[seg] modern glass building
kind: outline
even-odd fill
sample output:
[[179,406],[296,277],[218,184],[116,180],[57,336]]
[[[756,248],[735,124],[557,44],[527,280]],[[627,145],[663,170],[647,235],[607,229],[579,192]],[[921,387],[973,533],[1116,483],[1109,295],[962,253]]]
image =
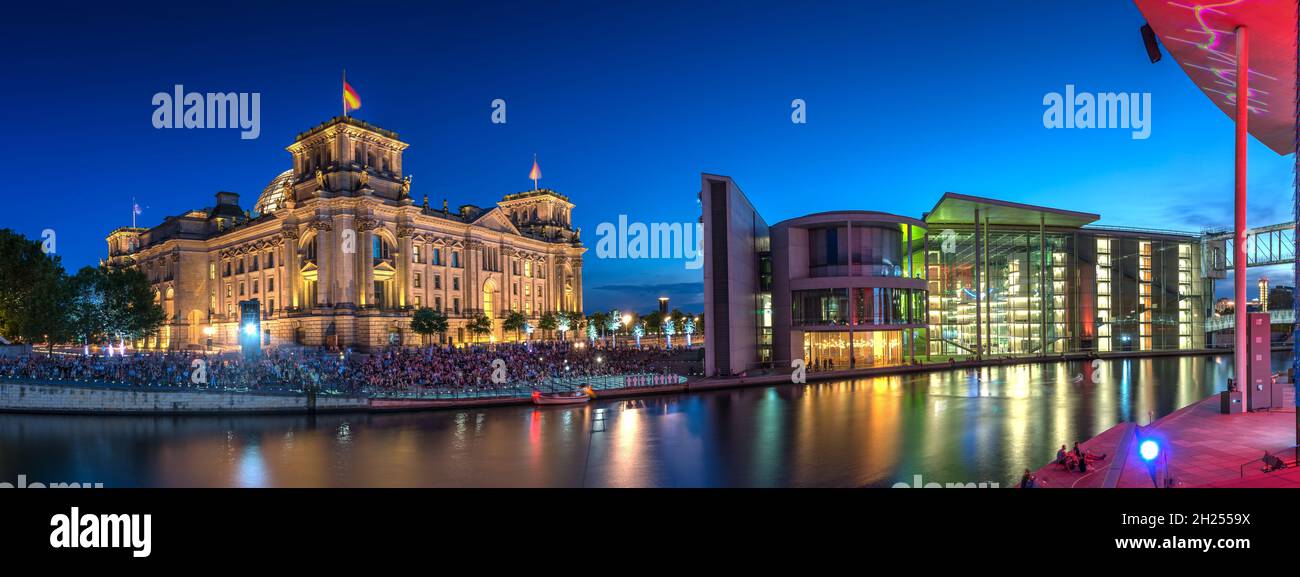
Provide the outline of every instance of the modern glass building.
[[900,365],[925,355],[926,287],[923,265],[925,224],[918,220],[879,212],[841,211],[815,214],[781,222],[771,227],[773,349],[782,358],[802,358],[809,367],[824,370]]
[[947,193],[924,218],[931,231],[925,250],[929,303],[930,357],[998,356],[1204,348],[1204,316],[1212,298],[1212,280],[1205,276],[1201,235],[1182,233],[1092,226],[1098,215]]
[[705,174],[702,192],[705,253],[706,371],[710,376],[738,374],[761,369],[786,370],[800,358],[810,370],[841,370],[971,358],[1200,349],[1205,347],[1205,321],[1214,290],[1205,252],[1215,248],[1202,234],[1096,226],[1099,215],[948,193],[921,219],[868,211],[833,211],[789,219],[768,227],[730,178]]

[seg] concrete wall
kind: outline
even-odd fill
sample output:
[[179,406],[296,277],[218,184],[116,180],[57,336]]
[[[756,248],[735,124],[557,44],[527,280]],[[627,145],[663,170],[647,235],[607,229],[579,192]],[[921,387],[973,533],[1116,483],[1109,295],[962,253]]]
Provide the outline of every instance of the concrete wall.
[[[767,243],[768,227],[742,192],[729,177],[703,174],[701,190],[704,238],[702,244],[704,254],[705,370],[707,376],[727,376],[755,368],[758,360],[756,297],[758,293],[758,245]],[[720,198],[715,199],[712,193],[714,186],[722,186]],[[715,245],[715,237],[725,243],[725,247]]]
[[[5,383],[0,383],[0,411],[65,412],[126,413],[216,413],[269,412],[306,413],[307,397],[300,395],[282,395],[222,392],[136,390],[104,387]],[[317,411],[343,410],[362,410],[369,406],[365,398],[324,396],[317,398]]]

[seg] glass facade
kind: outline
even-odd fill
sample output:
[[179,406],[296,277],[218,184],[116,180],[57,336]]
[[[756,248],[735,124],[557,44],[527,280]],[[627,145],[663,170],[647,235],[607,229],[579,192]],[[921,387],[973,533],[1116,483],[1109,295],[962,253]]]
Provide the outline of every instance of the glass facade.
[[1097,351],[1137,351],[1204,348],[1205,295],[1213,293],[1201,273],[1201,246],[1197,243],[1137,238],[1097,237],[1095,241],[1097,249],[1098,332]]
[[920,324],[924,322],[926,305],[925,291],[899,288],[875,287],[792,291],[793,308],[792,325],[798,326],[843,325],[847,326]]
[[1035,227],[993,227],[976,239],[974,227],[949,229],[945,242],[927,242],[929,351],[932,358],[963,357],[978,354],[997,356],[1200,348],[1204,343],[1203,330],[1205,282],[1200,273],[1199,245],[1183,241],[1135,236],[1111,236],[1087,229],[1067,231],[1039,230]]
[[949,235],[950,242],[927,245],[927,258],[931,335],[930,354],[938,356],[962,356],[975,354],[977,350],[993,355],[1034,354],[1041,352],[1064,352],[1073,334],[1070,312],[1071,284],[1069,266],[1074,240],[1073,235],[1049,233],[1040,235],[1038,231],[991,231],[976,244],[973,229]]
[[857,276],[897,277],[906,275],[906,252],[907,246],[904,228],[896,224],[874,224],[847,223],[837,226],[826,226],[808,229],[808,250],[809,276],[814,278],[827,277]]
[[881,331],[846,331],[808,332],[804,334],[804,358],[811,370],[831,370],[902,365],[905,361],[905,345],[910,330],[883,330]]

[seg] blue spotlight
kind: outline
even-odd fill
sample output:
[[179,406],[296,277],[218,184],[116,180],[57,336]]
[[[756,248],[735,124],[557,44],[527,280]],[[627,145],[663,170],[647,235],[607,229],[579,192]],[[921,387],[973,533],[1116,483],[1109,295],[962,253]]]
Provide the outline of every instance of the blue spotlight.
[[1144,460],[1149,462],[1153,461],[1158,457],[1160,450],[1158,443],[1155,441],[1150,439],[1140,442],[1139,451],[1140,455]]

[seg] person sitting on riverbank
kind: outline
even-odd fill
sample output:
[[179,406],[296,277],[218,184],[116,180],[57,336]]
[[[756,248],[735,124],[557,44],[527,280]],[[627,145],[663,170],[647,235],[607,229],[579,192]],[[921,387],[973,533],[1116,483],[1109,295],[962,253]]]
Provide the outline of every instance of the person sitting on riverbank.
[[1283,469],[1286,467],[1286,463],[1276,456],[1265,450],[1264,456],[1262,460],[1264,464],[1263,472],[1271,472]]
[[1026,468],[1022,477],[1019,487],[1023,489],[1033,488],[1037,488],[1037,480],[1035,475],[1027,468]]

